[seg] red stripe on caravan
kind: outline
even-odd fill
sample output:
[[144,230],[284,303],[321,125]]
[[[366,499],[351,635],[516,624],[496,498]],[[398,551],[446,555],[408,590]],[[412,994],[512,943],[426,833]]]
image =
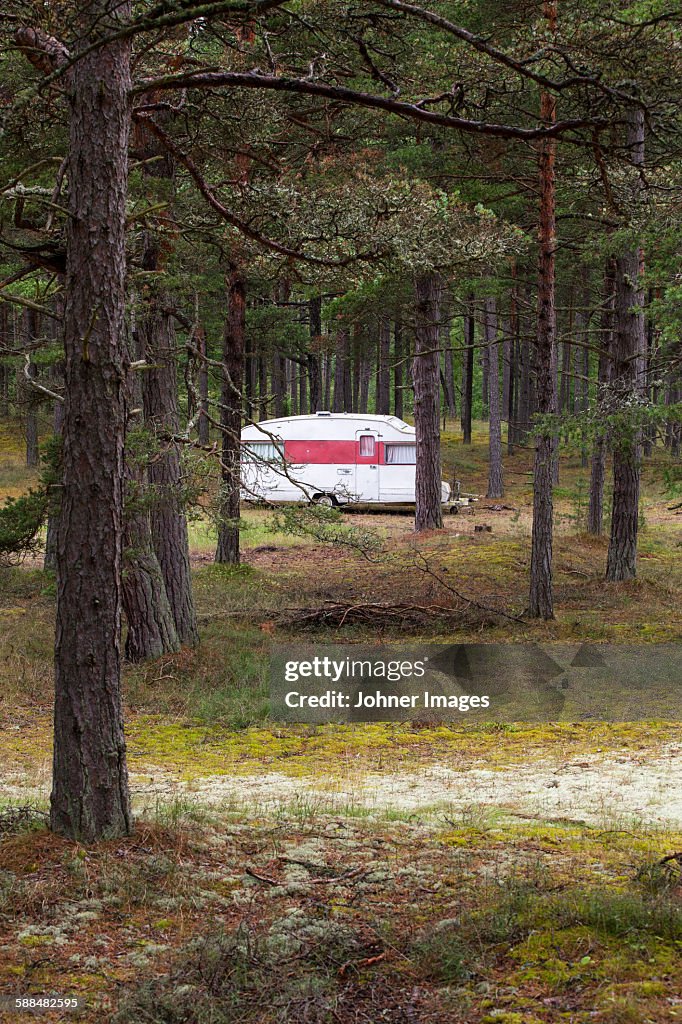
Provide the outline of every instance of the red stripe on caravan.
[[353,440],[320,440],[316,441],[298,440],[285,440],[285,459],[292,464],[339,464],[344,465],[355,464],[356,458],[357,443]]

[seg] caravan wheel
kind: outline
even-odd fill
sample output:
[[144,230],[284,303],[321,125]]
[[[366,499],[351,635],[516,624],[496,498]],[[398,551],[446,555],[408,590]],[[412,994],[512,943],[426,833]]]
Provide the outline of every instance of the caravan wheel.
[[333,495],[325,494],[318,494],[313,499],[314,504],[326,507],[336,507],[337,503]]

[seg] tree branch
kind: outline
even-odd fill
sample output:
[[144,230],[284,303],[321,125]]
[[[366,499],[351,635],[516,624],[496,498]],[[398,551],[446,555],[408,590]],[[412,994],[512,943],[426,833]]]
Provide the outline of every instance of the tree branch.
[[368,93],[338,85],[332,85],[309,79],[289,78],[263,74],[258,69],[247,72],[191,72],[154,79],[144,79],[133,88],[133,93],[138,94],[153,90],[161,91],[192,88],[210,89],[225,88],[249,88],[317,96],[347,104],[382,110],[401,116],[444,127],[456,129],[469,134],[485,135],[530,142],[560,135],[583,128],[606,127],[608,122],[603,119],[568,119],[545,126],[530,128],[472,120],[430,110],[417,104]]

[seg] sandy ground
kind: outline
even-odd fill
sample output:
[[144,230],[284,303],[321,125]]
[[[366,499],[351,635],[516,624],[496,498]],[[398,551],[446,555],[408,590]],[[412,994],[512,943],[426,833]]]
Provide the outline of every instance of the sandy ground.
[[[322,777],[294,777],[274,771],[255,775],[221,775],[196,778],[189,783],[178,781],[170,771],[149,764],[130,775],[135,807],[139,808],[174,802],[247,810],[251,813],[295,812],[312,815],[316,810],[363,816],[429,818],[438,816],[472,822],[487,820],[493,813],[523,819],[582,822],[605,829],[667,828],[682,829],[682,743],[634,754],[630,750],[563,764],[548,760],[525,767],[516,765],[494,770],[477,767],[456,771],[440,763],[425,765],[418,772],[363,773]],[[50,786],[47,771],[29,787],[20,777],[0,771],[0,798],[16,803],[47,799]]]

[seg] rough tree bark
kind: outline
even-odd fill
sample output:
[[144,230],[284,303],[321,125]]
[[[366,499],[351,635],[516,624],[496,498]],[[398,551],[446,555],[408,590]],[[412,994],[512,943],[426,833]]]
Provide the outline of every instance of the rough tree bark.
[[489,416],[489,468],[487,498],[500,498],[504,495],[502,460],[502,446],[499,377],[499,344],[497,334],[497,317],[495,299],[489,296],[485,301],[484,328],[487,353],[489,392],[488,400]]
[[452,317],[449,308],[448,313],[444,315],[441,330],[441,344],[443,351],[444,398],[447,415],[451,420],[456,418],[456,399],[454,375],[454,360],[451,339]]
[[359,323],[355,323],[353,328],[352,349],[351,364],[352,362],[352,385],[351,404],[353,411],[358,411],[359,407],[360,385],[361,366],[362,356],[362,346],[361,331]]
[[404,395],[403,391],[404,383],[404,359],[406,355],[404,351],[404,337],[402,323],[396,319],[394,326],[394,366],[393,370],[394,392],[394,413],[396,417],[403,419],[404,413]]
[[275,418],[279,418],[285,415],[285,382],[284,361],[279,351],[275,350],[272,356],[272,393],[274,401],[274,408]]
[[[539,234],[538,314],[536,345],[537,357],[537,400],[539,413],[544,416],[554,411],[556,388],[556,323],[555,300],[556,217],[555,173],[556,141],[552,138],[542,140],[539,150],[539,189],[540,193]],[[553,435],[545,429],[537,436],[534,466],[533,510],[529,603],[530,618],[550,619],[554,618],[552,580],[553,529]],[[543,91],[541,98],[541,120],[548,125],[556,121],[556,101],[551,93]],[[543,9],[551,33],[556,29],[556,0],[544,0]]]
[[223,375],[221,393],[222,464],[221,471],[222,479],[220,503],[220,520],[215,561],[219,563],[238,565],[240,560],[239,527],[240,509],[240,440],[242,421],[242,398],[245,343],[246,284],[238,267],[234,266],[229,269],[227,284],[228,294],[228,308],[223,337]]
[[210,440],[209,399],[209,380],[208,365],[206,360],[207,354],[207,342],[206,333],[202,323],[197,320],[194,335],[194,342],[199,355],[198,384],[199,397],[198,438],[200,444],[207,446]]
[[[482,391],[481,390],[482,404],[482,420],[488,420],[489,410],[488,404],[489,400],[489,364],[488,366],[489,355],[488,348],[485,340],[480,350],[479,359],[481,369]],[[482,311],[484,316],[484,308]]]
[[416,279],[416,307],[415,356],[413,364],[414,399],[414,417],[416,436],[415,531],[443,529],[441,497],[440,402],[439,397],[440,371],[439,347],[440,325],[441,281],[437,273],[420,274]]
[[368,412],[369,400],[369,390],[371,374],[371,366],[370,357],[364,345],[361,350],[359,374],[360,373],[359,385],[358,412],[365,414]]
[[519,412],[520,370],[520,334],[517,271],[516,262],[512,261],[512,278],[513,282],[510,300],[510,317],[509,326],[510,340],[509,389],[507,407],[508,429],[507,446],[509,455],[513,454],[515,444],[519,441],[519,426],[518,422]]
[[[643,310],[644,294],[642,284],[643,254],[638,246],[617,257],[615,263],[615,325],[610,390],[619,408],[623,409],[642,397],[646,376],[646,336]],[[622,581],[636,576],[641,452],[639,433],[625,424],[612,439],[613,457],[613,493],[610,540],[607,558],[606,578],[610,581]],[[641,187],[640,171],[644,162],[644,110],[632,104],[628,113],[628,145],[631,162],[635,171],[632,200],[635,207],[641,202]]]
[[[248,419],[251,420],[255,419],[256,409],[257,387],[257,354],[251,341],[247,338],[245,341],[245,362],[244,385],[245,412]],[[301,375],[300,382],[301,386],[303,381],[303,375]]]
[[[599,347],[599,362],[597,370],[597,406],[602,407],[605,391],[610,377],[611,349],[613,334],[613,305],[615,282],[615,267],[609,261],[604,278],[604,295],[601,319],[601,341]],[[606,439],[602,432],[595,438],[590,467],[590,496],[588,507],[587,528],[589,533],[600,538],[604,519],[604,481],[606,474]]]
[[259,420],[268,418],[267,408],[269,395],[268,388],[268,365],[265,355],[259,356],[259,407],[258,418]]
[[472,415],[473,393],[474,352],[475,342],[475,320],[473,306],[473,296],[468,299],[467,310],[463,323],[465,348],[462,363],[462,388],[461,423],[463,434],[463,443],[470,445],[472,441]]
[[26,379],[26,373],[32,379],[38,378],[38,368],[30,357],[31,346],[39,336],[40,327],[38,314],[33,310],[27,308],[23,310],[21,321],[23,342],[29,354],[29,361],[26,367],[22,366],[19,372],[19,378],[20,386],[18,390],[21,400],[25,429],[26,451],[26,467],[35,468],[39,465],[38,412],[41,402],[40,393],[32,387]]
[[[43,565],[44,570],[56,572],[57,564],[57,549],[59,529],[59,521],[60,515],[59,510],[60,502],[58,494],[59,488],[55,488],[55,492],[51,495],[48,505],[48,512],[45,551]],[[64,411],[64,403],[60,401],[54,401],[53,430],[55,437],[61,437],[63,429]]]
[[[9,414],[9,368],[4,363],[0,362],[0,418],[6,418]],[[9,329],[8,304],[4,302],[0,302],[0,350],[4,348],[10,348]]]
[[321,409],[321,392],[320,359],[317,350],[321,340],[322,328],[321,310],[322,306],[321,295],[314,295],[309,301],[309,321],[311,345],[312,350],[307,353],[307,370],[310,389],[310,412],[314,413]]
[[[585,287],[581,302],[582,309],[576,314],[576,334],[580,343],[575,359],[575,377],[573,412],[584,417],[587,415],[589,404],[590,345],[590,303],[591,299],[589,287]],[[583,439],[581,446],[581,468],[588,468],[588,451]]]
[[[173,439],[180,429],[177,380],[177,364],[172,294],[160,283],[165,263],[172,250],[177,229],[170,212],[166,209],[149,221],[143,235],[142,266],[152,277],[144,295],[145,307],[139,319],[138,336],[140,355],[149,365],[142,378],[142,395],[145,424],[156,436],[161,449],[149,464],[148,479],[156,493],[150,519],[154,546],[172,611],[177,635],[181,643],[191,645],[198,643],[198,636],[191,581],[187,523],[183,505],[180,445]],[[133,142],[135,157],[144,161],[143,173],[151,201],[161,192],[170,203],[174,192],[175,159],[155,134],[148,120],[138,118],[135,122]],[[168,111],[158,111],[156,120],[166,121],[173,115]],[[152,103],[158,96],[150,91],[143,98]],[[143,621],[139,627],[143,632],[146,627]]]
[[389,415],[390,411],[390,355],[391,323],[389,317],[381,317],[379,325],[378,355],[377,362],[376,387],[376,414],[381,415]]
[[298,415],[298,393],[297,380],[299,371],[296,363],[288,357],[285,361],[286,371],[287,390],[289,410],[289,415],[293,416]]
[[509,321],[504,321],[501,326],[502,340],[502,384],[501,419],[507,422],[507,436],[509,441],[511,431],[510,418],[510,411],[512,403],[512,376],[513,354],[513,340]]
[[324,354],[324,362],[323,383],[324,387],[323,396],[323,408],[330,411],[331,407],[332,375],[332,359],[330,353]]
[[347,328],[341,326],[337,333],[334,378],[333,411],[338,413],[350,411],[351,397],[349,384],[350,372],[350,336]]
[[308,411],[308,361],[307,354],[299,365],[299,393],[298,397],[299,405],[299,415],[305,415]]
[[120,682],[121,577],[126,363],[125,334],[125,245],[127,170],[130,117],[130,41],[123,38],[87,52],[100,33],[109,31],[130,17],[130,4],[119,0],[98,0],[80,5],[77,16],[81,57],[68,72],[67,89],[70,117],[68,166],[69,198],[64,326],[66,400],[64,414],[63,481],[58,550],[53,779],[50,820],[53,831],[83,842],[128,834],[131,826]]
[[182,476],[179,443],[173,440],[180,428],[175,350],[175,335],[172,317],[164,307],[167,303],[161,299],[150,302],[140,322],[139,330],[144,358],[155,368],[141,375],[145,424],[156,434],[161,450],[151,459],[148,471],[149,481],[155,492],[155,500],[151,512],[151,527],[154,546],[165,583],[166,593],[172,609],[178,637],[183,644],[193,645],[199,642],[191,583],[187,522],[182,499]]
[[[154,547],[150,521],[147,451],[137,452],[129,442],[130,420],[127,425],[124,465],[124,511],[122,597],[123,607],[128,626],[125,648],[125,656],[129,662],[141,662],[179,649],[179,642],[162,572]],[[131,409],[140,409],[143,400],[140,374],[130,374],[128,384],[128,404]]]

